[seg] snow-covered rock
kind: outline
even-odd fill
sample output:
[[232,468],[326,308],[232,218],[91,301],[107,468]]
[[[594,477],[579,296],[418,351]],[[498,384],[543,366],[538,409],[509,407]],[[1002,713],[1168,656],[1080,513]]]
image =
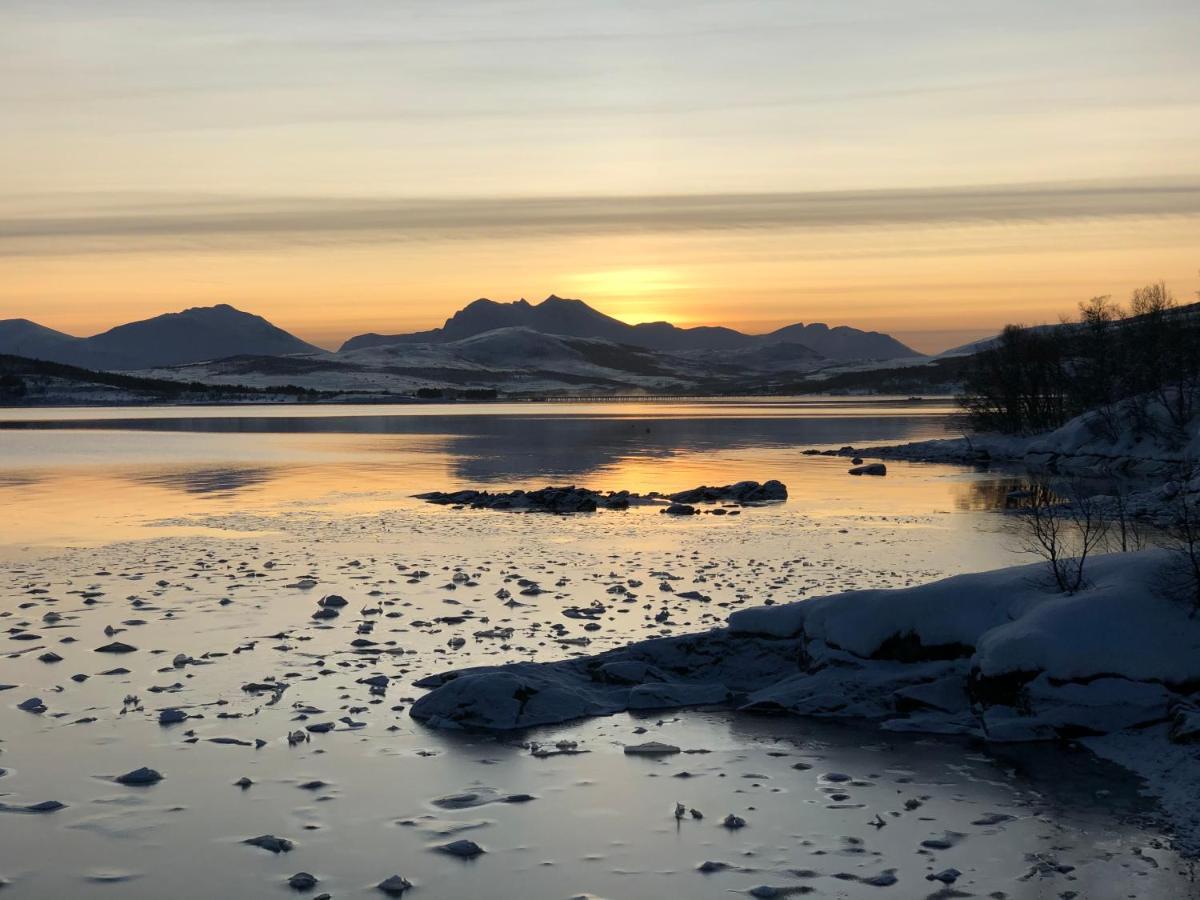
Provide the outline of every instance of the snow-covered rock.
[[651,640],[595,656],[550,663],[520,663],[434,676],[418,683],[435,689],[412,706],[413,716],[433,726],[508,730],[627,710],[736,702],[740,709],[882,720],[890,729],[973,733],[994,740],[1023,740],[1103,733],[1166,720],[1176,705],[1200,684],[1200,618],[1154,589],[1169,556],[1160,550],[1095,557],[1088,565],[1088,587],[1072,596],[1054,591],[1041,564],[959,576],[908,589],[856,591],[732,613],[727,627],[700,634]]

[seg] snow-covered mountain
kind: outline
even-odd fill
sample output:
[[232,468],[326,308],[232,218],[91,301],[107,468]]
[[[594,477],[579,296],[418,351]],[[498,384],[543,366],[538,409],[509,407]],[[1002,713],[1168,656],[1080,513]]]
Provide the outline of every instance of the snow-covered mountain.
[[208,307],[197,307],[119,326],[91,337],[79,338],[49,329],[25,319],[0,320],[0,353],[15,355],[101,370],[133,370],[165,366],[175,366],[245,354],[279,356],[322,351],[259,317],[225,304]]
[[520,327],[547,334],[599,339],[659,351],[729,350],[783,343],[800,344],[827,358],[839,361],[917,357],[922,355],[886,334],[864,331],[846,326],[830,327],[822,323],[794,324],[764,335],[749,335],[726,327],[681,328],[665,322],[630,325],[597,311],[581,300],[552,297],[534,305],[522,299],[507,304],[480,298],[456,313],[439,329],[400,335],[363,334],[347,340],[338,352],[348,352],[366,348],[398,344],[452,342],[501,328]]
[[597,339],[548,334],[523,327],[506,327],[447,342],[398,343],[347,350],[334,354],[285,357],[242,356],[194,365],[154,370],[155,377],[266,387],[291,385],[322,390],[392,393],[408,393],[424,388],[493,389],[509,394],[674,392],[725,391],[803,375],[828,362],[803,345],[780,343],[722,351],[691,351],[671,353]]
[[123,325],[90,337],[75,337],[23,319],[0,321],[0,353],[97,370],[148,373],[160,378],[270,388],[297,386],[313,390],[406,394],[422,388],[495,390],[509,394],[745,391],[794,382],[821,368],[845,364],[883,365],[885,360],[921,358],[918,354],[884,334],[822,324],[792,325],[767,335],[749,335],[722,327],[680,328],[665,322],[629,326],[578,301],[551,297],[540,303],[475,301],[451,317],[442,328],[410,335],[365,335],[349,340],[335,353],[310,345],[262,318],[225,305],[194,308]]

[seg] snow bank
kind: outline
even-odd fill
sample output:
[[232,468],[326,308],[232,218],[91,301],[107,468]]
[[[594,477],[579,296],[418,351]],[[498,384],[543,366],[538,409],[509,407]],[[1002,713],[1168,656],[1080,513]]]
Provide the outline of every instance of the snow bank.
[[1167,719],[1169,707],[1200,689],[1200,618],[1154,589],[1169,557],[1160,550],[1097,557],[1088,565],[1089,587],[1073,596],[1053,591],[1041,564],[960,576],[906,589],[857,591],[732,613],[726,627],[703,634],[646,641],[600,655],[542,664],[523,663],[436,675],[418,684],[435,689],[412,706],[413,716],[434,726],[508,730],[631,709],[734,702],[739,709],[874,718],[897,730],[959,731],[995,740],[1027,740],[1108,731]]
[[1160,406],[1150,403],[1146,411],[1151,426],[1140,433],[1130,425],[1121,424],[1116,439],[1110,436],[1111,430],[1100,412],[1091,411],[1071,419],[1053,431],[1031,436],[985,433],[956,438],[938,439],[899,445],[862,448],[844,447],[835,451],[805,451],[851,457],[862,456],[913,461],[972,463],[992,461],[1021,461],[1030,468],[1043,469],[1067,475],[1090,476],[1116,475],[1171,476],[1183,465],[1200,459],[1200,416],[1193,418],[1180,433],[1170,422]]
[[[1041,564],[955,577],[907,589],[858,591],[732,613],[726,627],[700,634],[649,640],[598,655],[547,663],[520,663],[445,673],[417,682],[431,690],[411,707],[413,717],[433,727],[505,731],[634,709],[729,704],[743,711],[873,719],[885,730],[970,735],[997,742],[1097,736],[1094,748],[1146,775],[1152,789],[1171,786],[1159,760],[1166,759],[1200,785],[1200,616],[1155,590],[1170,555],[1155,550],[1096,557],[1088,566],[1089,586],[1072,596],[1054,592]],[[1200,851],[1200,821],[1188,802],[1172,818]]]

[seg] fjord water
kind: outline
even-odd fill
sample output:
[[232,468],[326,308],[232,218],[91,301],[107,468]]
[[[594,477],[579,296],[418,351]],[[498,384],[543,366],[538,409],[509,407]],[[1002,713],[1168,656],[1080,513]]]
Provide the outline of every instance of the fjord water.
[[[822,399],[666,403],[0,410],[0,641],[0,804],[0,873],[13,897],[288,897],[287,876],[310,871],[334,897],[380,896],[373,886],[394,873],[413,881],[413,897],[719,897],[763,885],[816,896],[1186,897],[1193,887],[1130,776],[1072,747],[989,747],[956,739],[888,734],[866,725],[741,716],[721,710],[629,714],[499,738],[425,730],[406,715],[417,677],[447,669],[511,659],[551,659],[719,625],[731,609],[860,587],[900,585],[1022,561],[1002,507],[1009,476],[954,467],[891,463],[886,478],[851,478],[847,459],[804,455],[802,449],[938,438],[953,424],[951,404]],[[784,480],[790,500],[730,517],[667,518],[652,507],[567,517],[432,508],[410,497],[421,490],[576,483],[599,489],[674,490],[747,478]],[[687,752],[658,761],[624,756],[621,745],[648,740],[677,744]],[[335,592],[350,602],[337,620],[313,621],[317,598]],[[137,789],[111,779],[143,765],[163,773],[161,783]],[[469,863],[434,848],[467,837],[488,851]],[[261,833],[290,838],[295,849],[276,855],[241,843]],[[594,631],[561,612],[595,603],[606,607]],[[607,585],[640,581],[637,603],[616,603]],[[962,871],[953,895],[925,877],[952,867]],[[290,747],[285,735],[317,722],[334,726]],[[183,708],[189,720],[162,727],[159,710]],[[382,694],[359,681],[377,673],[393,679]],[[118,657],[95,651],[115,640],[137,648]],[[545,593],[520,596],[516,579],[538,581]],[[67,804],[51,814],[23,810],[48,799]],[[728,812],[748,821],[738,832],[719,827]],[[677,801],[705,814],[675,821]],[[707,875],[696,868],[708,859],[728,866]],[[36,695],[46,712],[16,709]],[[949,836],[945,850],[920,846]],[[672,598],[692,589],[708,600]],[[506,587],[523,606],[495,596]]]
[[794,511],[834,513],[849,511],[952,513],[993,503],[979,494],[981,482],[948,470],[918,470],[922,477],[870,482],[843,479],[844,460],[802,456],[800,450],[944,436],[954,407],[946,402],[819,400],[798,401],[720,401],[668,403],[320,406],[16,409],[0,411],[1,490],[24,509],[20,528],[10,535],[0,531],[0,545],[47,543],[86,544],[145,533],[146,526],[162,518],[302,506],[341,512],[419,506],[410,495],[425,490],[482,487],[497,490],[572,483],[603,489],[670,491],[749,478],[779,478],[791,487]]

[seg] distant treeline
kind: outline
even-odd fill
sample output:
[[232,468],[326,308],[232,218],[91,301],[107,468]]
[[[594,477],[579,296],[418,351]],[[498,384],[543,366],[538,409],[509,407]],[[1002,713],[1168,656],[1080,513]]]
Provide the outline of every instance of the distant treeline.
[[498,399],[499,395],[497,390],[491,388],[469,389],[447,388],[446,389],[425,387],[417,390],[414,396],[420,400],[456,400],[479,401],[493,401]]
[[1155,435],[1168,440],[1180,440],[1200,405],[1200,303],[1180,306],[1162,282],[1134,290],[1126,310],[1106,295],[1080,304],[1078,321],[1032,328],[1012,324],[1004,329],[994,346],[972,356],[964,374],[961,402],[975,429],[1017,434],[1049,430],[1084,412],[1095,411],[1095,421],[1112,441],[1124,434]]
[[955,392],[961,384],[969,361],[967,357],[949,357],[933,360],[917,365],[883,369],[867,369],[847,371],[824,377],[813,377],[800,382],[774,386],[758,393],[801,394],[828,393],[839,394],[850,393],[900,395],[947,394]]
[[247,396],[277,395],[309,399],[322,395],[320,391],[292,385],[264,388],[236,385],[213,385],[194,381],[188,382],[143,377],[110,372],[96,371],[59,363],[4,354],[0,354],[0,398],[27,399],[48,377],[84,386],[97,385],[164,398],[176,398],[187,396],[226,399]]

